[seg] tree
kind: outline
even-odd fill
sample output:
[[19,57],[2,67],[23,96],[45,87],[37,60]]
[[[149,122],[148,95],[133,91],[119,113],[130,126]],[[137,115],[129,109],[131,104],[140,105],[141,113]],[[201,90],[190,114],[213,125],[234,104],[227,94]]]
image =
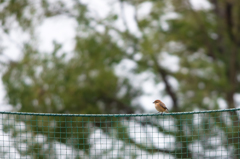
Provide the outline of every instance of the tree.
[[[239,2],[235,1],[209,1],[211,7],[207,9],[194,9],[191,5],[190,1],[186,0],[171,1],[171,4],[165,1],[153,2],[152,8],[149,14],[145,17],[141,19],[136,15],[136,20],[141,32],[142,37],[135,40],[136,36],[131,35],[136,43],[132,47],[137,49],[143,56],[141,60],[137,61],[138,65],[138,71],[150,70],[156,74],[156,82],[163,81],[165,85],[166,94],[171,98],[173,105],[173,111],[182,111],[198,109],[198,110],[219,109],[218,99],[223,99],[227,104],[227,108],[236,108],[236,104],[233,97],[240,91],[238,87],[239,83],[238,77],[240,64],[238,59],[240,59],[239,48]],[[174,72],[162,64],[163,59],[162,54],[166,52],[173,56],[177,56],[179,60],[179,67],[178,71]],[[236,112],[231,112],[231,121],[237,129],[232,129],[236,138],[238,135],[238,130],[239,118]],[[161,22],[166,14],[166,10],[175,16],[167,20],[168,27],[162,27]],[[222,130],[227,135],[227,130],[231,129],[221,120],[224,116],[212,117],[217,122],[222,121],[225,126]],[[239,153],[237,140],[232,140],[228,138],[230,142],[235,148],[234,153],[236,158]],[[177,90],[174,90],[170,82],[170,77],[177,79],[179,86]],[[179,134],[181,131],[185,132],[185,129],[179,129]],[[139,4],[133,4],[136,6]]]
[[[139,95],[139,91],[133,89],[126,79],[122,81],[114,74],[113,66],[117,64],[124,58],[132,59],[137,65],[134,73],[151,72],[156,75],[154,79],[156,83],[163,82],[165,86],[165,93],[172,100],[172,111],[177,112],[181,111],[219,109],[218,99],[226,101],[228,108],[237,108],[233,98],[239,91],[239,52],[239,2],[226,0],[222,1],[209,0],[210,8],[206,9],[194,9],[188,0],[180,0],[176,1],[120,1],[122,11],[126,5],[135,8],[135,19],[139,32],[138,36],[130,31],[127,22],[123,19],[126,28],[124,32],[112,24],[119,17],[110,14],[104,21],[89,16],[87,7],[77,1],[73,10],[67,9],[60,2],[56,10],[49,9],[51,5],[46,1],[41,1],[44,12],[43,17],[64,14],[73,17],[79,22],[80,30],[89,33],[88,37],[76,36],[76,45],[73,57],[68,60],[58,52],[60,45],[55,43],[55,51],[49,54],[41,54],[31,43],[24,46],[24,55],[21,61],[7,63],[7,70],[4,75],[3,80],[8,94],[9,102],[16,107],[20,103],[22,107],[20,111],[54,112],[65,113],[69,112],[82,113],[115,113],[121,111],[125,113],[134,113],[134,108],[131,104],[131,100]],[[232,138],[238,138],[238,127],[239,121],[237,113],[233,112],[229,118],[234,127],[229,127],[221,114],[213,114],[201,117],[202,121],[198,129],[194,123],[194,115],[187,116],[188,120],[182,121],[178,115],[174,120],[177,131],[169,131],[149,119],[145,120],[160,132],[174,137],[181,147],[175,147],[175,152],[179,152],[176,158],[193,158],[197,155],[189,146],[193,144],[201,142],[201,139],[193,137],[199,135],[206,140],[217,134],[215,130],[221,131],[226,137],[229,144],[235,148],[231,151],[229,147],[226,152],[234,152],[233,158],[237,158],[240,153],[238,149],[239,145],[238,141]],[[179,60],[179,67],[177,71],[173,71],[161,63],[165,60],[163,56],[165,52]],[[30,5],[27,1],[21,2],[12,1],[2,14],[7,17],[6,13],[13,14],[11,10],[12,6],[19,5],[23,7],[12,7],[22,13],[26,5]],[[146,145],[137,143],[127,134],[127,128],[123,128],[120,132],[124,132],[125,141],[135,145],[140,149],[146,151],[150,149]],[[138,8],[148,2],[152,6],[148,15],[139,18]],[[21,23],[21,16],[17,16],[20,25],[30,31],[35,28],[32,23]],[[195,131],[209,126],[213,129],[203,136]],[[104,26],[105,32],[97,32],[91,22]],[[111,35],[111,31],[115,33],[120,41],[124,42],[121,47]],[[172,154],[172,151],[155,148],[155,153],[160,152]],[[204,150],[208,150],[212,144],[200,143]],[[123,96],[119,97],[119,88],[123,88],[127,91]],[[178,83],[178,89],[174,88],[171,81],[174,78]],[[133,121],[144,127],[147,123],[137,120]],[[175,17],[165,20],[167,14],[171,14]],[[123,135],[116,135],[116,140],[122,140]],[[136,60],[134,57],[137,53],[141,58]],[[110,136],[109,130],[102,130]],[[228,132],[233,132],[233,136],[229,136]],[[96,110],[96,103],[100,106]],[[222,126],[215,124],[221,122]],[[165,27],[161,22],[165,21]],[[110,85],[109,89],[104,89]],[[192,130],[187,134],[187,130]]]
[[[134,109],[131,105],[131,99],[139,95],[140,91],[132,88],[126,79],[118,80],[114,72],[114,66],[120,62],[125,56],[125,52],[113,40],[109,33],[110,29],[106,27],[104,32],[97,32],[89,22],[98,22],[94,19],[86,15],[88,11],[86,6],[79,2],[74,2],[73,8],[68,8],[61,0],[53,4],[44,0],[39,2],[44,12],[38,16],[35,4],[27,1],[19,2],[12,1],[6,4],[5,10],[1,12],[3,25],[6,29],[6,34],[11,27],[4,23],[11,16],[15,16],[15,19],[21,28],[32,35],[32,42],[23,43],[21,60],[17,61],[10,61],[7,65],[3,79],[8,95],[9,103],[15,106],[21,104],[19,111],[32,112],[57,112],[64,113],[68,112],[83,113],[115,113],[120,112],[129,113],[133,113]],[[62,15],[74,17],[78,22],[81,29],[75,39],[76,43],[74,53],[63,53],[61,50],[61,44],[55,42],[53,52],[47,53],[42,53],[38,50],[37,43],[37,36],[32,33],[37,25],[45,18]],[[26,10],[30,11],[30,18],[23,14]],[[83,31],[87,32],[89,36],[80,36]],[[33,21],[36,17],[40,19],[35,25]],[[70,93],[69,96],[64,95],[66,91]],[[29,24],[26,22],[28,17]],[[119,94],[121,91],[126,93]]]
[[[8,33],[10,27],[4,23],[9,17],[14,16],[16,21],[25,32],[31,35],[32,42],[23,43],[22,51],[22,58],[18,61],[10,61],[5,63],[5,71],[2,79],[6,89],[8,101],[17,111],[24,112],[59,113],[93,114],[112,113],[134,113],[135,110],[142,111],[141,107],[131,103],[133,99],[141,94],[141,91],[134,88],[130,85],[128,79],[117,77],[114,71],[114,66],[120,62],[125,57],[125,53],[117,44],[110,35],[110,29],[106,27],[104,32],[97,32],[89,22],[98,22],[86,14],[88,11],[86,6],[79,2],[75,2],[74,8],[68,8],[60,1],[52,4],[47,1],[41,1],[40,5],[43,12],[41,15],[37,14],[38,10],[34,3],[26,1],[21,2],[11,1],[6,6],[1,13],[3,26],[6,28],[5,33]],[[37,37],[33,34],[36,26],[41,23],[42,19],[61,15],[66,15],[75,18],[79,25],[79,33],[75,38],[75,48],[73,53],[61,53],[61,44],[55,42],[53,52],[45,53],[40,52],[37,46]],[[61,143],[68,144],[67,136],[71,136],[78,139],[72,146],[78,149],[84,149],[88,151],[88,141],[88,131],[85,127],[88,122],[80,124],[81,118],[61,118],[47,117],[40,121],[37,116],[32,116],[26,120],[22,117],[15,122],[23,121],[28,128],[26,131],[37,132],[32,134],[34,136],[41,134],[48,136],[46,143],[51,143],[53,136]],[[71,125],[73,128],[71,132],[68,128],[70,123],[80,123],[77,125]],[[57,123],[54,128],[49,129],[51,122]],[[12,126],[6,126],[5,131],[9,131]],[[30,18],[23,13],[30,11]],[[81,36],[83,31],[87,33],[87,36]],[[79,132],[72,136],[72,132],[76,130]],[[38,23],[34,23],[35,18],[39,18]],[[16,130],[12,130],[17,134],[22,133]],[[109,21],[116,19],[113,16]],[[96,123],[97,128],[102,126]],[[38,148],[44,146],[34,145]],[[100,119],[94,119],[95,122]],[[41,122],[45,120],[50,122]],[[37,158],[38,156],[31,156]]]

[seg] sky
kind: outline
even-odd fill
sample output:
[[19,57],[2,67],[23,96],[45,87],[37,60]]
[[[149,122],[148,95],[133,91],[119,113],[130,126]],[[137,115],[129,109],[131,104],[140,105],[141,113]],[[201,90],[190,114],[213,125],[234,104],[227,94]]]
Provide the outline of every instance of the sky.
[[[43,52],[50,52],[53,48],[52,41],[56,41],[63,44],[63,51],[71,53],[73,51],[74,43],[75,28],[77,27],[77,22],[73,19],[63,16],[56,16],[58,17],[49,18],[43,21],[34,34],[39,35],[39,49]],[[152,103],[155,99],[162,99],[167,106],[171,109],[171,101],[169,97],[161,95],[162,94],[158,93],[165,89],[163,83],[155,85],[152,77],[156,75],[146,72],[136,76],[130,72],[136,65],[133,61],[127,60],[123,60],[115,69],[117,75],[122,76],[129,78],[132,83],[135,87],[142,87],[146,95],[144,95],[132,102],[139,102],[147,112],[154,112],[155,109]],[[21,58],[21,53],[19,48],[21,48],[21,43],[29,39],[28,35],[26,34],[20,29],[17,24],[13,22],[12,27],[13,28],[9,35],[4,34],[0,27],[0,34],[2,37],[2,41],[5,46],[5,49],[3,53],[5,56],[12,60],[17,60]],[[104,18],[110,11],[116,12],[120,17],[122,16],[118,0],[101,0],[101,2],[98,0],[83,0],[81,1],[88,5],[91,11],[90,13],[100,18]],[[134,21],[134,8],[124,3],[124,18],[126,19],[130,31],[138,35],[138,30],[136,25]],[[0,111],[7,111],[11,110],[11,106],[7,104],[5,97],[5,91],[2,83],[0,80]],[[163,53],[164,62],[163,65],[171,65],[171,69],[178,71],[178,59],[167,54],[168,53]],[[191,0],[194,9],[210,8],[209,3],[205,0]],[[152,6],[148,1],[144,5],[140,6],[139,11],[140,17],[148,14]],[[121,18],[114,24],[121,29],[126,29]],[[170,79],[170,83],[177,89],[177,81],[174,79]],[[226,107],[225,101],[220,101],[222,108]],[[172,13],[166,16],[165,20],[174,16]],[[64,0],[67,5],[71,6],[70,1]],[[135,58],[139,58],[137,54]],[[139,79],[136,83],[135,79]],[[161,24],[164,25],[164,20]],[[96,28],[100,30],[102,28]],[[111,9],[109,6],[110,3]]]

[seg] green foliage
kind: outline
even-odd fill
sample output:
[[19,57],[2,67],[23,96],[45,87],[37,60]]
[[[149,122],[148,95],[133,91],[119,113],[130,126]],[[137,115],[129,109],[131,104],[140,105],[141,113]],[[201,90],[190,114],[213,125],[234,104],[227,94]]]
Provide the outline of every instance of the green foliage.
[[[87,32],[88,36],[80,36],[76,35],[75,40],[75,50],[71,53],[62,53],[61,48],[61,44],[54,42],[54,48],[52,52],[48,53],[41,53],[33,43],[25,44],[23,49],[22,58],[16,62],[11,61],[7,66],[4,74],[2,78],[7,94],[7,99],[16,111],[27,112],[56,113],[101,114],[102,113],[134,113],[135,107],[131,103],[132,99],[140,95],[140,91],[133,88],[129,83],[127,79],[123,79],[119,80],[114,71],[114,67],[125,57],[125,53],[111,37],[108,30],[102,33],[100,33],[89,27],[89,22],[91,18],[86,17],[87,8],[83,4],[74,5],[75,9],[79,9],[79,13],[76,17],[82,30]],[[59,142],[67,144],[69,141],[67,140],[68,136],[80,139],[73,142],[74,147],[80,149],[89,150],[87,137],[90,135],[86,133],[86,126],[87,122],[79,123],[83,125],[76,125],[78,122],[71,118],[69,121],[64,118],[54,118],[46,117],[47,122],[41,122],[34,116],[27,119],[20,119],[30,127],[30,131],[39,133],[47,136],[47,142],[51,143],[53,138],[58,140]],[[47,1],[42,1],[43,9],[46,9],[46,16],[55,16],[54,10],[48,10],[52,7]],[[72,129],[77,129],[78,134],[71,134]],[[65,9],[64,5],[60,5],[59,12]],[[17,3],[13,2],[9,7],[16,7]],[[125,93],[118,95],[124,87]],[[20,7],[18,15],[23,10],[25,9]],[[113,16],[115,21],[117,16]],[[138,105],[138,110],[142,109]],[[54,127],[49,126],[54,123]],[[78,118],[76,120],[82,120]],[[66,12],[60,13],[65,14]]]
[[[87,39],[77,38],[76,48],[70,59],[66,59],[67,54],[58,55],[59,45],[55,45],[54,53],[48,54],[42,54],[35,51],[27,45],[22,60],[12,63],[6,72],[3,77],[3,81],[8,94],[9,103],[16,107],[19,111],[28,112],[63,113],[95,114],[102,113],[133,113],[134,109],[131,105],[131,99],[140,94],[130,86],[127,81],[120,82],[113,71],[113,66],[120,60],[123,53],[115,44],[111,42],[111,38],[107,35],[99,35],[97,40],[90,36]],[[32,117],[28,120],[22,120],[29,125],[36,125],[31,127],[32,131],[44,134],[48,136],[49,143],[53,137],[64,143],[68,142],[67,137],[70,136],[80,139],[74,142],[74,147],[81,149],[88,150],[88,143],[86,130],[85,128],[87,123],[79,123],[83,125],[76,125],[74,119],[67,118],[71,121],[66,121],[65,118],[58,118],[58,119],[46,117],[48,122],[40,122],[36,117]],[[120,97],[118,94],[122,87],[127,88],[127,93]],[[72,129],[78,129],[77,134],[71,134]],[[56,123],[54,128],[49,128],[50,123]],[[76,120],[82,120],[77,117]]]
[[[136,63],[135,74],[149,72],[155,75],[153,80],[158,84],[162,82],[165,86],[164,94],[170,97],[172,104],[172,111],[186,111],[206,109],[219,109],[219,98],[227,102],[227,108],[236,108],[237,106],[233,96],[240,92],[239,77],[240,64],[239,13],[240,3],[236,1],[209,1],[211,7],[207,9],[194,9],[188,0],[156,1],[121,1],[121,10],[126,5],[132,6],[136,12],[135,19],[138,29],[138,34],[132,33],[126,24],[126,30],[119,29],[114,23],[123,17],[112,13],[103,19],[99,19],[90,15],[87,6],[74,0],[73,8],[68,8],[61,0],[51,3],[46,0],[40,0],[40,7],[43,12],[38,12],[35,4],[27,0],[6,2],[0,1],[0,5],[6,5],[0,12],[0,22],[6,34],[12,29],[8,17],[13,17],[20,27],[31,36],[31,42],[24,44],[22,51],[22,58],[18,61],[11,61],[5,65],[5,71],[2,78],[7,94],[8,101],[17,111],[34,112],[96,114],[105,113],[133,113],[137,110],[141,111],[141,107],[132,105],[132,100],[141,95],[141,91],[133,88],[128,80],[117,76],[114,71],[114,67],[124,59],[130,59]],[[38,37],[34,33],[35,29],[45,18],[64,15],[75,19],[78,24],[75,40],[75,47],[73,53],[64,53],[60,50],[62,45],[55,42],[53,51],[48,53],[39,52],[36,42]],[[176,131],[167,130],[149,119],[149,123],[155,126],[165,135],[175,136],[176,142],[184,146],[177,150],[178,158],[190,156],[181,156],[181,153],[192,154],[189,145],[201,139],[193,138],[198,133],[195,129],[192,116],[188,116],[187,123],[178,117],[174,118]],[[237,137],[237,129],[231,129],[221,117],[216,115],[213,120],[209,121],[210,116],[202,116],[201,129],[208,129],[204,133],[209,135],[214,134],[209,128],[216,126],[227,136],[228,132],[232,132],[233,136]],[[104,132],[123,142],[132,144],[148,152],[149,148],[130,139],[127,128],[122,126],[114,137],[101,127]],[[58,142],[69,143],[64,138],[70,135],[68,128],[74,125],[68,125],[72,119],[65,123],[63,118],[58,118],[63,125],[56,125],[56,129],[48,131],[57,133],[62,132]],[[178,59],[179,68],[173,72],[171,64],[165,64],[165,53]],[[138,16],[137,8],[146,3],[152,4],[150,11],[146,16]],[[87,147],[78,146],[84,143],[90,147],[88,140],[80,140],[72,145],[82,150]],[[49,126],[49,123],[40,124],[36,122],[36,128],[42,133],[46,132],[45,128]],[[229,119],[237,127],[239,118],[233,111]],[[238,153],[239,143],[229,140]],[[185,133],[185,126],[191,130],[192,136],[188,138],[189,134]],[[75,125],[82,132],[86,132],[83,125]],[[171,83],[171,79],[175,79],[178,84],[177,88]],[[97,31],[96,26],[104,27],[102,32]],[[170,14],[174,15],[173,18],[165,18]],[[50,122],[56,122],[54,118],[49,118]],[[135,58],[137,54],[141,58]],[[118,92],[126,92],[122,95]],[[28,124],[27,120],[21,120]]]

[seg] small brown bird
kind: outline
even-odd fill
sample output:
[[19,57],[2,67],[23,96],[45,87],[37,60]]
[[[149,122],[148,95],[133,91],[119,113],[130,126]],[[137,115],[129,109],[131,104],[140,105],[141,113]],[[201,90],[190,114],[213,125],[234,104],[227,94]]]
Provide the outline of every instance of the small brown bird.
[[153,103],[155,104],[155,107],[158,112],[161,112],[161,114],[164,112],[170,113],[168,111],[168,109],[163,102],[159,100],[155,100]]

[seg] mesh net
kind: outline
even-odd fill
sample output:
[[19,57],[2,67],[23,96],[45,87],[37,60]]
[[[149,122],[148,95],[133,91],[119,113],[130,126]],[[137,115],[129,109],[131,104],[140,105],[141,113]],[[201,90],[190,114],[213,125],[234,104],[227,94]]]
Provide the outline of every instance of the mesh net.
[[211,159],[215,158],[228,159],[233,159],[240,158],[239,121],[238,116],[239,112],[238,108],[229,110],[194,112],[163,114],[143,114],[121,115],[82,115],[60,114],[13,113],[7,112],[0,112],[0,158],[15,159],[13,158],[61,159],[102,158],[126,159],[143,158],[164,158],[169,159],[178,158]]

